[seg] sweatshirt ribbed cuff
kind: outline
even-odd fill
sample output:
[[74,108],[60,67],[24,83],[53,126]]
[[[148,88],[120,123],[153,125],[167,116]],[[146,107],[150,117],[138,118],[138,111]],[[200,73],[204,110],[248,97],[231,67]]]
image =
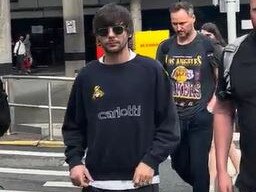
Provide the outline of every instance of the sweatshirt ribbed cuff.
[[69,166],[69,170],[78,165],[83,165],[83,164],[80,158],[76,157],[74,158],[73,158],[68,162]]
[[155,159],[152,155],[148,154],[147,154],[143,157],[142,162],[143,162],[152,168],[152,169],[157,170],[158,170],[158,165],[159,167],[160,162],[156,160],[156,157]]

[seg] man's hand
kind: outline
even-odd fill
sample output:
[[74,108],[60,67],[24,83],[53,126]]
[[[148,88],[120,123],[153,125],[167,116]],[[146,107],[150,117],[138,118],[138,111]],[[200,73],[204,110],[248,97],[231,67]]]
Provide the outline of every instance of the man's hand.
[[87,168],[83,165],[78,165],[74,167],[70,170],[70,178],[73,184],[73,185],[81,187],[88,187],[90,181],[94,181],[93,180]]
[[212,113],[214,108],[216,104],[216,97],[214,94],[211,99],[208,103],[207,108],[208,112]]
[[142,162],[136,167],[135,172],[133,178],[134,185],[135,187],[139,187],[151,184],[152,182],[152,181],[154,174],[154,170],[149,166]]
[[230,175],[226,172],[225,173],[221,173],[217,175],[218,181],[218,186],[219,190],[217,191],[222,192],[233,192],[232,180]]

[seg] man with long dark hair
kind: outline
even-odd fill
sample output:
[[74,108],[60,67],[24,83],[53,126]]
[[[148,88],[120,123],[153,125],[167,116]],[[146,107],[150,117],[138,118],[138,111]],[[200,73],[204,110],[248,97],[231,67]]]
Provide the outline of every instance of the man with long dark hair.
[[[137,55],[128,48],[128,41],[133,37],[133,25],[131,16],[127,8],[114,4],[107,4],[98,10],[93,20],[93,27],[97,40],[103,48],[105,53],[99,60],[88,63],[86,67],[81,70],[74,83],[70,96],[63,127],[63,136],[66,147],[66,161],[69,165],[71,181],[77,186],[83,187],[84,192],[124,191],[129,192],[158,192],[159,175],[158,170],[159,164],[167,158],[168,154],[173,152],[179,141],[179,130],[176,109],[171,96],[170,81],[161,64],[152,59]],[[81,162],[86,149],[85,165]]]

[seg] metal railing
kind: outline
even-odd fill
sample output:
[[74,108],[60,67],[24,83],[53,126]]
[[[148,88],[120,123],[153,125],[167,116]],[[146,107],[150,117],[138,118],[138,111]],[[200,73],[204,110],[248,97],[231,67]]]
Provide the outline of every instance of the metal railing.
[[[14,124],[15,120],[14,115],[14,107],[38,108],[41,109],[48,109],[48,118],[49,138],[51,140],[53,140],[54,135],[53,134],[53,122],[52,111],[55,110],[66,110],[66,107],[60,106],[53,106],[52,103],[52,83],[53,81],[64,82],[66,81],[73,82],[75,78],[73,77],[65,77],[45,76],[32,76],[12,75],[7,75],[1,77],[3,80],[5,85],[5,89],[8,95],[10,108],[11,116],[11,126],[8,132],[10,135],[12,130],[13,129],[11,129]],[[22,80],[45,80],[47,84],[47,94],[48,104],[46,105],[36,105],[32,104],[16,103],[13,100],[15,99],[9,99],[14,97],[11,95],[13,94],[10,88],[10,81],[15,80]]]

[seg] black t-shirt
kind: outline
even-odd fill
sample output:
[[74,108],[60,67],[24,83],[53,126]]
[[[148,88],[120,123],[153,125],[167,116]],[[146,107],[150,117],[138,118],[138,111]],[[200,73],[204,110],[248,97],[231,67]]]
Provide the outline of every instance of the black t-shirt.
[[255,150],[256,142],[256,78],[256,32],[249,34],[247,38],[243,41],[234,57],[230,70],[231,90],[232,97],[237,107],[238,117],[238,121],[240,129],[240,147],[242,152],[242,156],[240,168],[240,173],[237,180],[237,185],[250,191],[256,191],[256,148]]
[[197,112],[205,108],[206,108],[207,104],[211,98],[215,89],[215,77],[214,73],[213,66],[210,61],[214,52],[214,48],[212,44],[209,39],[205,37],[201,34],[197,34],[196,38],[190,43],[186,45],[178,45],[176,37],[173,38],[171,42],[168,42],[168,47],[163,50],[162,52],[166,51],[166,54],[160,54],[161,44],[159,49],[158,47],[157,59],[162,62],[166,69],[169,74],[172,81],[173,89],[173,96],[178,109],[179,114],[180,118],[189,118]]

